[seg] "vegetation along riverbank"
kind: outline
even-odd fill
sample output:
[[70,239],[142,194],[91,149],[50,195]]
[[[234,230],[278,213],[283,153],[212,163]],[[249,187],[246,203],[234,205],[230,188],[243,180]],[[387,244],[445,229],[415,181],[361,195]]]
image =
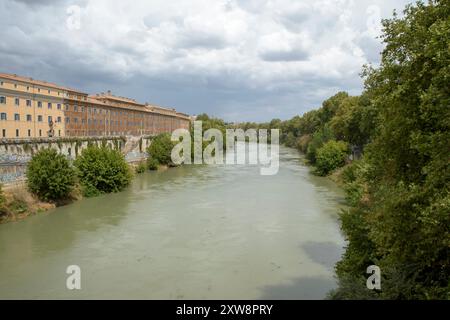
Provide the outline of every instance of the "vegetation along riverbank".
[[[336,268],[340,287],[329,295],[335,299],[450,299],[450,154],[450,54],[448,40],[450,36],[450,4],[444,1],[406,6],[403,18],[396,15],[392,19],[383,21],[385,47],[379,67],[366,66],[362,73],[366,87],[360,96],[351,96],[345,92],[340,92],[323,102],[320,108],[285,121],[276,120],[260,125],[249,123],[243,124],[243,128],[281,128],[281,141],[302,151],[318,175],[327,175],[346,164],[345,168],[339,170],[339,180],[343,183],[350,208],[340,213],[342,229],[348,241],[346,251]],[[381,268],[382,290],[366,290],[366,269],[371,264]],[[347,161],[347,153],[351,155],[352,162]]]

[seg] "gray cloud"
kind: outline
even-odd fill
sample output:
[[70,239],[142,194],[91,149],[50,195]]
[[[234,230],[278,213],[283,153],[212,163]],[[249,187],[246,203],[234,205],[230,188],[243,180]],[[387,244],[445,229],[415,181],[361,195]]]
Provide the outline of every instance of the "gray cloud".
[[[380,17],[388,17],[394,7],[401,9],[408,0],[403,0],[394,6],[390,0],[375,0],[367,1],[333,0],[312,2],[283,0],[261,1],[252,0],[228,1],[193,0],[189,2],[155,0],[151,2],[139,0],[130,4],[124,1],[50,1],[5,0],[0,2],[0,12],[5,12],[0,23],[0,71],[20,74],[54,82],[91,93],[110,89],[117,94],[176,108],[181,111],[193,114],[205,112],[231,120],[266,120],[276,117],[285,119],[319,106],[322,100],[339,90],[346,90],[353,94],[359,93],[363,87],[358,74],[363,63],[378,62],[382,46],[368,29],[370,14],[366,8],[373,5],[380,10]],[[70,29],[67,25],[69,5],[80,5],[80,29]]]

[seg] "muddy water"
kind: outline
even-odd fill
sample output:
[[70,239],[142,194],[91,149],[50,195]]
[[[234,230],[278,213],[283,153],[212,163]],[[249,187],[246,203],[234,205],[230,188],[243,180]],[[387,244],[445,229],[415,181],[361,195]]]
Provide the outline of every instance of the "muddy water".
[[[294,149],[281,148],[279,173],[274,176],[260,176],[258,166],[185,166],[162,172],[150,172],[137,176],[130,187],[123,192],[80,201],[15,223],[0,225],[0,298],[65,298],[201,299],[321,299],[335,286],[333,267],[343,251],[344,242],[339,231],[337,213],[342,202],[342,194],[331,181],[311,175],[309,168],[303,165],[300,156]],[[66,285],[66,267],[77,264],[81,269],[81,290],[67,290]]]

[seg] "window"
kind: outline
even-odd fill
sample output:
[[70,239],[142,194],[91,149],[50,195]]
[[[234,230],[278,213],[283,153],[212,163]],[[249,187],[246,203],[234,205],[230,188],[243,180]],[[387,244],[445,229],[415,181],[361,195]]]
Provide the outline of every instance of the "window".
[[31,122],[32,120],[32,115],[28,114],[27,114],[26,118],[28,122]]
[[42,122],[43,120],[43,119],[42,115],[38,115],[38,122]]
[[14,120],[16,121],[20,121],[20,115],[16,113],[15,115],[14,113]]
[[6,136],[6,129],[2,129],[2,137],[5,138]]
[[18,106],[20,105],[20,99],[19,98],[15,98],[15,105]]
[[29,91],[30,87],[28,86],[27,85],[26,90]]
[[52,103],[49,102],[48,105],[48,109],[52,109]]
[[52,93],[50,92],[52,91],[48,90],[48,94]]
[[42,108],[42,102],[40,101],[38,101],[38,108]]
[[67,103],[65,106],[65,110],[68,111],[69,110],[69,106]]
[[48,116],[48,123],[51,123],[52,121],[52,116]]
[[61,104],[57,104],[57,109],[60,110],[61,110]]
[[39,129],[39,136],[42,136],[42,131],[43,130]]
[[16,137],[19,137],[19,129],[16,129]]
[[59,122],[61,122],[61,117],[59,115],[57,118],[57,122],[61,123]]
[[0,119],[3,120],[7,120],[7,114],[5,113],[1,113],[0,115]]
[[61,130],[58,130],[58,136],[61,136]]
[[68,123],[70,122],[70,118],[68,117],[66,117],[65,122]]
[[31,100],[26,100],[26,105],[27,107],[31,107]]
[[3,86],[4,82],[2,81],[0,81],[0,86]]
[[0,103],[2,104],[6,104],[6,97],[4,96],[0,96]]
[[83,111],[84,113],[85,109],[82,105],[81,110],[82,113]]
[[82,121],[83,125],[84,124],[86,123],[86,119],[83,118]]
[[31,137],[31,131],[32,130],[28,129],[28,137]]
[[78,118],[74,118],[73,121],[74,119],[74,123],[78,123]]
[[14,88],[17,88],[17,84],[14,84]]
[[40,90],[42,89],[38,88],[38,92],[40,92]]
[[74,108],[74,112],[77,112],[78,110],[78,106],[75,105],[73,108]]

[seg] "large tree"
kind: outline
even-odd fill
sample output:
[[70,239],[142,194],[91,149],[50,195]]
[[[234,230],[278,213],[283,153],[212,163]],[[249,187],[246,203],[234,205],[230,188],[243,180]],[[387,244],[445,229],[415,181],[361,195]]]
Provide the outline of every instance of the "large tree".
[[[375,136],[366,149],[365,155],[366,169],[361,171],[359,179],[366,189],[358,204],[342,215],[343,229],[349,241],[348,247],[342,261],[338,263],[337,270],[341,286],[334,294],[334,298],[354,298],[377,297],[395,299],[450,299],[450,117],[450,2],[435,0],[427,4],[419,3],[407,6],[402,17],[395,15],[392,19],[383,21],[385,46],[380,67],[375,69],[365,69],[366,93],[377,110],[379,121]],[[366,269],[369,264],[377,264],[382,270],[382,291],[368,293],[365,287]]]

